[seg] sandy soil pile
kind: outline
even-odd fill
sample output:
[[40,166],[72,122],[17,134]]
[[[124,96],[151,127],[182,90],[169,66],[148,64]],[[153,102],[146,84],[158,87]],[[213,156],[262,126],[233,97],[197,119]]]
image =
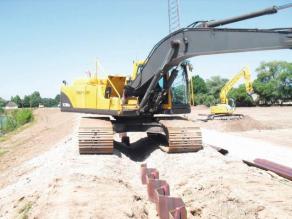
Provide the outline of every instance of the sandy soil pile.
[[[132,140],[142,139],[133,143],[136,150],[122,148],[121,144],[117,143],[114,155],[79,155],[76,136],[78,120],[74,123],[68,123],[73,118],[59,117],[59,125],[48,130],[44,129],[38,134],[33,125],[25,132],[35,134],[31,139],[27,139],[28,143],[18,145],[18,158],[15,150],[14,155],[15,163],[5,160],[8,164],[0,173],[0,218],[122,218],[147,218],[152,219],[157,217],[154,203],[149,202],[147,198],[146,187],[140,183],[140,164],[146,162],[149,167],[153,167],[159,170],[161,178],[166,180],[170,185],[171,195],[181,197],[185,202],[189,218],[292,218],[292,182],[284,179],[272,173],[246,166],[238,159],[222,155],[208,147],[196,153],[176,154],[167,154],[157,149],[157,143],[145,138],[145,134],[135,133]],[[59,126],[66,128],[64,122],[73,127],[71,135],[59,134]],[[58,142],[52,145],[44,143],[46,138],[56,141],[59,136]],[[47,121],[51,121],[52,116],[48,114]],[[229,141],[223,136],[221,140]]]
[[[211,149],[207,148],[195,154],[165,156],[157,153],[153,154],[148,163],[158,168],[163,178],[167,179],[174,194],[181,197],[186,204],[190,218],[274,218],[275,216],[281,218],[292,216],[292,208],[288,201],[292,196],[292,184],[272,174],[256,169],[245,166],[242,162],[226,157],[220,155]],[[165,166],[166,162],[169,166]]]
[[205,105],[196,105],[198,106],[193,107],[195,106],[190,107],[192,108],[192,110],[196,109],[197,110],[207,110],[210,108]]
[[243,119],[237,120],[216,120],[208,121],[208,124],[204,123],[200,126],[203,127],[204,127],[205,124],[208,128],[213,129],[220,131],[233,132],[239,132],[253,130],[261,130],[272,129],[272,127],[261,122],[247,115],[242,118]]
[[192,113],[187,115],[189,119],[194,121],[200,126],[204,128],[227,132],[232,132],[237,135],[244,136],[267,141],[276,144],[280,144],[284,146],[292,147],[292,107],[237,107],[235,113],[242,114],[246,116],[242,120],[216,121],[200,122],[199,119],[207,118],[199,115],[202,114],[206,115],[210,113],[209,109],[204,109],[200,106],[196,106],[192,108]]
[[[77,139],[72,135],[60,143],[51,150],[15,168],[13,172],[4,171],[1,175],[3,181],[6,174],[6,185],[0,189],[0,217],[7,218],[12,218],[20,216],[27,216],[31,218],[96,218],[157,218],[155,205],[147,200],[146,189],[140,182],[140,162],[133,158],[133,151],[129,150],[124,154],[118,151],[113,155],[79,155],[77,149]],[[156,167],[160,172],[161,178],[166,179],[170,185],[172,195],[181,197],[186,204],[189,218],[272,218],[276,217],[283,218],[292,217],[292,208],[290,202],[292,195],[292,183],[273,174],[247,166],[240,161],[225,157],[210,148],[206,148],[198,153],[178,154],[167,154],[157,149],[146,149],[153,144],[148,140],[148,145],[143,142],[142,152],[144,158],[138,158],[147,163],[149,167]]]

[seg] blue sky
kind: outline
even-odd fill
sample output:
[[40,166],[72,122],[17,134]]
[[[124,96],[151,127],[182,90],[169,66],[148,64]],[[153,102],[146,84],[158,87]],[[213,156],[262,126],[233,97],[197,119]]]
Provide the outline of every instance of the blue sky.
[[[38,89],[43,97],[53,97],[58,93],[62,79],[71,82],[75,78],[84,76],[87,70],[94,71],[95,61],[97,57],[108,74],[118,74],[129,75],[132,69],[132,61],[136,59],[144,59],[156,43],[168,33],[167,0],[96,1],[80,0],[0,0],[0,25],[1,29],[0,40],[0,96],[8,99],[13,95],[18,94],[22,96]],[[186,26],[194,21],[226,18],[275,5],[287,4],[292,1],[254,0],[225,0],[217,1],[195,0],[181,0],[181,26]],[[229,77],[248,64],[253,71],[253,77],[256,77],[255,69],[261,61],[280,60],[292,61],[292,51],[286,50],[272,51],[195,57],[191,59],[196,73],[205,78],[218,74],[224,77]],[[226,27],[257,28],[292,27],[292,7],[274,15],[270,15],[226,26]]]

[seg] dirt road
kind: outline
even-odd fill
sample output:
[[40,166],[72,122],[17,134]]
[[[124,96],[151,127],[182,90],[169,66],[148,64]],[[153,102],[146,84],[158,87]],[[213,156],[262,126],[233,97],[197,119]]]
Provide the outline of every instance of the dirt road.
[[[288,147],[292,147],[292,107],[282,107],[241,107],[236,109],[236,113],[239,113],[245,115],[244,119],[240,120],[228,121],[217,121],[199,122],[200,126],[209,129],[226,132],[230,132],[233,134],[257,139],[266,141]],[[197,119],[202,118],[199,114],[206,114],[210,113],[209,108],[205,106],[196,106],[198,107],[193,107],[192,112],[188,117],[193,120]]]
[[[223,156],[212,149],[207,147],[198,153],[178,154],[166,154],[156,148],[153,141],[142,139],[134,144],[140,147],[141,155],[137,151],[125,150],[120,151],[116,150],[114,155],[79,155],[77,150],[76,127],[79,118],[76,118],[76,122],[71,124],[72,128],[68,135],[63,136],[53,145],[47,145],[32,157],[7,168],[3,168],[0,174],[0,218],[110,218],[157,218],[155,206],[147,200],[146,189],[141,183],[139,176],[141,163],[147,162],[148,166],[158,168],[161,178],[166,179],[170,185],[172,195],[181,197],[186,204],[189,218],[287,218],[292,217],[291,201],[292,197],[292,183],[272,173],[249,167],[236,158]],[[50,135],[55,136],[56,129]]]
[[55,145],[59,141],[66,136],[71,133],[74,126],[75,121],[77,117],[75,114],[63,113],[60,112],[60,109],[54,108],[49,109],[42,108],[34,110],[34,114],[35,120],[32,124],[28,124],[29,128],[26,128],[22,131],[10,137],[4,142],[0,142],[0,146],[5,153],[1,156],[0,163],[0,171],[6,170],[10,167],[14,167],[23,162],[30,159],[39,154],[49,149]]

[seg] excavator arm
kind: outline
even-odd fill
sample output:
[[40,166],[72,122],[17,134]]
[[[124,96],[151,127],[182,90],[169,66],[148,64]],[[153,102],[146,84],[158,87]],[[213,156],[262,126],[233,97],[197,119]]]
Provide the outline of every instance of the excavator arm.
[[251,75],[250,71],[248,67],[245,67],[224,85],[220,92],[220,103],[223,104],[228,104],[228,99],[227,97],[229,92],[238,81],[242,78],[244,79],[244,81],[247,93],[250,95],[253,93],[252,81],[251,80]]
[[155,47],[150,55],[146,60],[146,62],[141,72],[129,86],[137,91],[154,78],[156,74],[166,71],[172,67],[177,65],[184,60],[196,56],[226,53],[230,53],[250,51],[281,49],[285,49],[292,48],[292,28],[279,30],[238,29],[226,29],[204,28],[185,28],[174,33],[165,38]]
[[168,72],[172,67],[177,66],[183,61],[187,59],[195,56],[215,54],[265,50],[282,49],[292,49],[292,28],[279,30],[265,30],[243,29],[226,29],[204,28],[185,28],[169,36],[161,42],[158,47],[154,49],[140,73],[132,83],[128,85],[126,92],[130,95],[141,97],[140,108],[143,109],[147,103],[153,90],[162,76]]
[[[292,49],[292,28],[270,29],[232,29],[228,28],[220,29],[215,27],[225,24],[225,21],[228,20],[228,23],[232,23],[232,19],[225,19],[219,22],[206,22],[196,27],[187,27],[170,34],[156,44],[145,61],[145,64],[136,78],[127,85],[125,92],[126,96],[139,96],[140,100],[139,111],[144,112],[150,109],[149,104],[149,99],[152,99],[158,81],[166,74],[170,74],[169,78],[175,78],[176,71],[171,70],[187,59],[196,56],[227,53],[282,49]],[[276,7],[272,7],[258,12],[251,13],[247,15],[234,18],[234,22],[266,14],[275,13]],[[158,98],[163,98],[163,95],[154,95]],[[156,100],[155,103],[160,104],[162,100]],[[172,85],[168,83],[168,88]]]

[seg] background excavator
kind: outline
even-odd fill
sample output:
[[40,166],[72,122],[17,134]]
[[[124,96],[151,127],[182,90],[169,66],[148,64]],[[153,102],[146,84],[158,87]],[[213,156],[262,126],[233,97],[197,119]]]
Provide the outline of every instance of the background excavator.
[[61,88],[61,111],[97,114],[111,116],[111,119],[95,116],[88,116],[81,119],[79,130],[79,150],[80,154],[89,153],[113,153],[113,133],[121,133],[143,131],[150,135],[157,134],[164,134],[168,141],[168,147],[162,148],[168,152],[183,152],[196,151],[202,148],[201,130],[191,121],[172,115],[190,113],[189,83],[188,74],[190,67],[187,59],[195,56],[250,51],[281,49],[292,49],[292,28],[258,29],[217,28],[223,25],[263,15],[276,13],[281,9],[292,7],[292,3],[284,6],[276,7],[276,6],[244,15],[217,21],[196,22],[185,28],[180,29],[168,35],[156,44],[144,62],[134,64],[135,71],[129,81],[123,76],[109,76],[104,79],[95,77],[76,81],[71,85],[63,84]]
[[238,119],[243,117],[243,115],[241,114],[234,114],[235,108],[235,102],[232,98],[228,98],[228,94],[230,91],[238,81],[242,78],[244,79],[245,86],[247,94],[254,100],[252,101],[256,101],[258,97],[257,96],[254,92],[253,90],[251,76],[250,70],[247,66],[238,73],[231,78],[223,87],[220,92],[220,103],[214,106],[211,106],[210,109],[211,113],[208,117],[208,119],[224,119],[222,120],[231,119]]

